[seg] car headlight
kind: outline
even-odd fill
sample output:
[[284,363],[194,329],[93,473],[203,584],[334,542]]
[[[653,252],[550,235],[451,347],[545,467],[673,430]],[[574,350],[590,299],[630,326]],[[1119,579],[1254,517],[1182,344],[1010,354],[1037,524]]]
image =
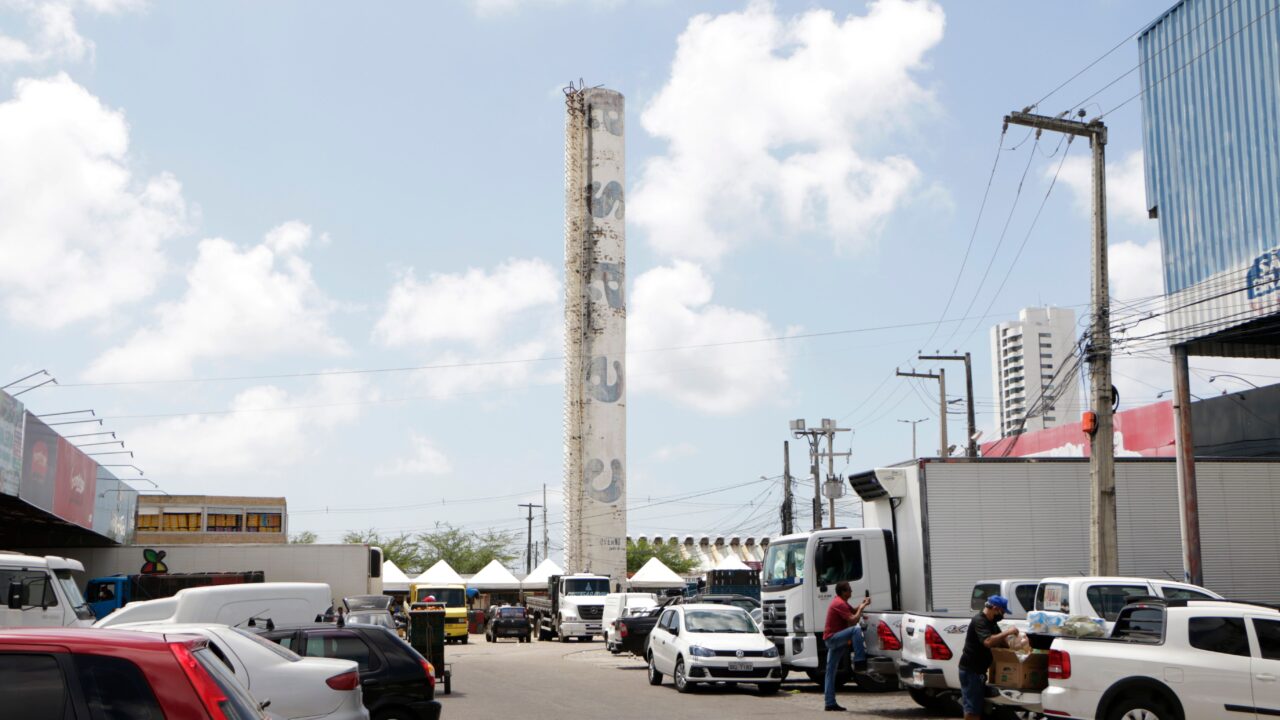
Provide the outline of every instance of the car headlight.
[[707,648],[695,645],[690,647],[689,651],[692,656],[699,657],[715,657],[715,652]]
[[763,656],[767,658],[778,658],[779,654],[776,646],[772,646],[764,651]]
[[565,610],[562,614],[562,620],[571,622],[579,619],[575,612]]

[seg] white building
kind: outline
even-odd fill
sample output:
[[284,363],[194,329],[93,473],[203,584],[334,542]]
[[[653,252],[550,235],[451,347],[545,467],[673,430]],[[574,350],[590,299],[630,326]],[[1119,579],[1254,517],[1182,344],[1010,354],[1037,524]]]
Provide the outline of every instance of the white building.
[[[1001,436],[1049,428],[1076,421],[1081,411],[1078,367],[1071,373],[1077,328],[1075,312],[1069,309],[1047,307],[1022,309],[1018,320],[998,324],[991,329],[992,373],[998,426]],[[1041,398],[1051,398],[1060,391],[1058,398],[1046,405]]]

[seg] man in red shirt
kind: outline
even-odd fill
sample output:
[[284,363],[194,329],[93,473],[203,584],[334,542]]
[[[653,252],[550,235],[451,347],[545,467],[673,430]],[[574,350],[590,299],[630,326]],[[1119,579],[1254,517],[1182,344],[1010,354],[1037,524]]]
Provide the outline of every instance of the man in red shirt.
[[827,656],[825,678],[825,711],[845,711],[844,707],[837,705],[835,698],[836,673],[842,657],[849,652],[849,645],[853,646],[854,663],[853,667],[855,671],[863,671],[866,666],[866,660],[863,633],[859,624],[864,610],[871,602],[869,597],[862,600],[858,606],[852,608],[848,602],[852,595],[850,583],[842,581],[836,584],[836,596],[829,605],[825,626],[824,639],[827,646]]

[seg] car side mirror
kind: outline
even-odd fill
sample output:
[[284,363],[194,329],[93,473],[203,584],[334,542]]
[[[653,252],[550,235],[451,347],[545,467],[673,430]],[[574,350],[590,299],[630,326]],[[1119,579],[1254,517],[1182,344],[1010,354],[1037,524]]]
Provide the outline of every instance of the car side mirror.
[[12,580],[8,583],[7,598],[7,605],[10,610],[22,610],[22,595],[23,587],[20,581]]
[[264,711],[271,705],[271,699],[267,699],[259,703],[259,710]]

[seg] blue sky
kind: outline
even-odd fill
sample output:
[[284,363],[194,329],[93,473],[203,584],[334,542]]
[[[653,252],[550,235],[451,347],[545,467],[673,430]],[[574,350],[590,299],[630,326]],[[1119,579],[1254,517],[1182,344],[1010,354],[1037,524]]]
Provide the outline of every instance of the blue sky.
[[[851,471],[907,458],[911,433],[898,419],[934,418],[934,389],[888,378],[920,349],[973,352],[980,427],[993,431],[986,328],[1035,303],[1075,306],[1083,317],[1088,296],[1087,148],[1075,143],[1033,232],[1027,230],[1064,151],[1058,139],[1010,128],[968,263],[959,270],[997,148],[1003,113],[1031,104],[1165,9],[1167,2],[680,2],[657,0],[487,0],[422,3],[169,3],[0,1],[0,365],[12,379],[45,367],[65,385],[24,394],[34,413],[95,408],[136,454],[134,462],[167,492],[287,495],[292,531],[314,530],[329,541],[348,529],[421,530],[443,521],[476,528],[523,529],[519,507],[549,485],[554,523],[561,479],[561,372],[555,359],[428,371],[273,377],[328,371],[519,361],[558,356],[563,213],[563,86],[580,78],[627,96],[631,532],[770,533],[777,482],[789,419],[834,417],[853,427]],[[1142,199],[1139,104],[1108,113],[1114,292],[1124,300],[1160,293],[1159,248]],[[1132,39],[1040,106],[1048,114],[1065,111],[1138,63]],[[1169,387],[1168,364],[1146,358],[1118,365],[1121,394],[1134,405]],[[1084,105],[1092,116],[1118,105],[1138,91],[1134,72]],[[687,502],[652,505],[652,499],[737,486]],[[973,317],[932,330],[960,273],[948,318]],[[921,448],[936,446],[936,423],[921,423]],[[992,298],[1025,236],[1026,246],[998,297]],[[802,475],[806,461],[795,447],[792,470]]]

